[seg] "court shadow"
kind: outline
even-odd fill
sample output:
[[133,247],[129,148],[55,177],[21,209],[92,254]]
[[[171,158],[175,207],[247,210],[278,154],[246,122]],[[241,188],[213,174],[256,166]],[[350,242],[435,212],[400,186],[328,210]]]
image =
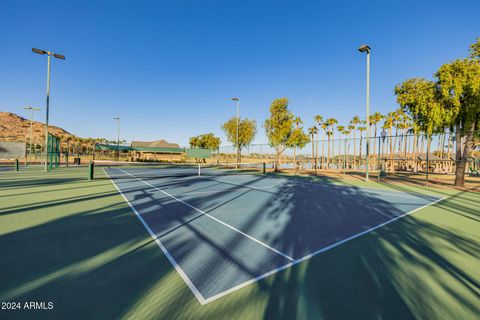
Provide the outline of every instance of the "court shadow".
[[[449,257],[451,251],[479,260],[478,243],[471,238],[413,216],[405,217],[372,232],[322,253],[203,306],[199,303],[154,241],[173,237],[168,250],[177,254],[180,262],[194,255],[196,247],[208,248],[217,258],[195,260],[197,271],[203,272],[195,281],[204,281],[216,286],[226,274],[224,260],[252,279],[261,273],[252,262],[253,251],[245,251],[239,255],[243,246],[251,240],[238,233],[224,234],[198,224],[208,213],[234,225],[228,218],[237,218],[238,229],[298,259],[348,235],[366,230],[372,225],[403,213],[402,207],[409,204],[400,200],[394,203],[357,187],[333,185],[331,180],[320,182],[280,178],[273,190],[253,189],[269,180],[269,176],[256,176],[240,185],[225,184],[223,197],[216,193],[200,193],[185,200],[189,206],[141,182],[130,184],[121,190],[146,220],[157,219],[154,240],[113,187],[105,191],[82,196],[73,194],[54,203],[37,203],[30,208],[10,207],[10,214],[49,208],[60,210],[68,206],[70,211],[46,222],[19,227],[0,235],[1,258],[0,263],[0,297],[2,301],[54,301],[55,309],[51,313],[33,314],[38,318],[122,318],[193,319],[240,318],[290,319],[429,318],[458,318],[458,307],[467,314],[478,314],[478,280]],[[159,183],[157,187],[202,192],[219,183],[215,179],[178,179]],[[33,312],[8,313],[8,318],[32,318]],[[440,202],[434,206],[454,209],[454,204]],[[449,297],[445,306],[436,289]],[[146,178],[146,182],[156,185],[158,180]],[[92,209],[91,203],[104,203]],[[431,274],[434,278],[435,286],[428,278]],[[269,259],[279,259],[274,254]]]
[[[276,274],[258,284],[259,288],[268,292],[268,304],[263,315],[263,319],[372,319],[461,318],[465,318],[479,313],[478,302],[480,283],[471,266],[466,266],[451,257],[464,255],[470,257],[470,261],[480,261],[480,250],[475,239],[426,220],[418,218],[414,215],[405,217],[363,236],[322,253],[291,268]],[[285,204],[290,203],[292,215],[305,213],[305,208],[315,209],[311,200],[307,206],[301,194],[305,193],[301,186],[297,186],[293,195],[286,196]],[[450,200],[437,203],[433,208],[459,211],[469,208],[457,208],[459,201],[455,197],[464,197],[465,193],[459,193]],[[290,238],[293,243],[287,244],[283,250],[287,250],[306,237],[311,236],[306,232]],[[358,213],[363,205],[370,206],[359,198],[349,208]],[[292,226],[288,225],[282,235],[294,232],[297,224],[292,216]],[[381,210],[395,210],[385,203],[381,203]],[[378,204],[379,199],[370,199],[374,202]],[[469,220],[464,220],[463,224],[470,224]],[[288,231],[291,226],[294,230]]]
[[[170,282],[173,274],[175,285],[182,287],[177,289],[172,284],[163,288],[164,295],[176,301],[183,300],[188,301],[194,297],[188,290],[183,290],[183,284],[156,244],[133,215],[130,208],[124,202],[116,205],[81,211],[39,224],[0,235],[0,247],[2,251],[0,262],[0,301],[40,301],[53,302],[55,308],[50,311],[26,310],[7,312],[2,310],[2,316],[11,319],[40,318],[51,319],[84,318],[122,318],[152,287],[168,278]],[[96,198],[87,197],[77,203],[84,201],[85,207]],[[106,197],[119,197],[116,193],[102,195]]]

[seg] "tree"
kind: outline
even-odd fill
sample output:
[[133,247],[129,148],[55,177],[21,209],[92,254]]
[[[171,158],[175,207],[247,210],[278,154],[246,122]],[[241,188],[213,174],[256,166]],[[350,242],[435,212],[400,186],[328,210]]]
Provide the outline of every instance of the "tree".
[[341,153],[341,149],[342,135],[345,130],[345,126],[339,125],[338,127],[337,125],[337,130],[339,133],[340,139],[339,137],[338,150],[338,158],[337,160],[338,164],[338,168],[340,169],[341,157],[340,158]]
[[254,139],[257,131],[256,122],[247,118],[243,119],[239,119],[238,124],[238,142],[237,139],[237,117],[233,117],[222,125],[222,129],[225,133],[228,141],[232,143],[237,150],[237,158],[239,162],[241,158],[241,150],[245,147],[250,145]]
[[213,150],[218,150],[220,146],[221,142],[221,140],[219,137],[215,137],[213,133],[206,133],[208,134],[203,134],[196,136],[190,138],[190,147],[193,148],[205,148]]
[[269,143],[275,150],[275,171],[279,170],[280,157],[288,146],[290,137],[294,128],[293,123],[294,116],[288,108],[288,104],[289,102],[287,98],[278,98],[273,101],[270,106],[270,116],[264,121],[264,126]]
[[[469,58],[455,61],[441,66],[435,75],[438,80],[437,85],[441,101],[445,109],[447,123],[455,128],[456,142],[456,169],[455,186],[464,186],[466,166],[470,152],[474,146],[474,137],[479,135],[480,127],[480,38],[478,38],[476,43],[471,46],[471,50]],[[463,151],[460,141],[464,138]]]
[[399,108],[396,111],[392,112],[393,123],[392,123],[395,128],[395,137],[393,141],[393,148],[395,154],[395,148],[397,144],[398,137],[398,133],[400,121],[401,114],[403,113],[403,110]]
[[346,138],[345,139],[345,153],[344,157],[346,160],[344,164],[344,168],[346,169],[349,168],[349,147],[348,138],[347,138],[351,133],[351,131],[345,129],[342,133],[344,134]]
[[[393,151],[392,134],[392,130],[394,123],[394,112],[389,112],[385,117],[384,124],[381,129],[388,129],[389,147],[390,171],[392,171],[392,173],[394,168],[393,159]],[[385,150],[385,145],[384,148]]]
[[[395,93],[397,97],[397,101],[405,112],[409,113],[419,130],[426,133],[427,154],[429,153],[432,134],[444,131],[445,124],[447,116],[446,112],[438,98],[437,85],[433,81],[417,78],[407,80],[401,84],[396,86]],[[421,140],[420,153],[423,151],[423,139]],[[428,163],[427,168],[428,171]]]
[[376,112],[370,116],[370,122],[369,120],[371,127],[373,124],[374,128],[374,144],[373,142],[374,151],[373,149],[374,158],[375,160],[375,155],[377,154],[376,150],[377,140],[377,126],[379,122],[383,119],[383,115],[381,113],[377,112]]
[[[367,128],[364,126],[363,126],[356,128],[359,130],[360,134],[360,146],[359,155],[360,161],[361,163],[362,155],[362,148],[363,134],[363,130],[364,132]],[[363,124],[364,124],[363,120],[362,123]]]
[[199,139],[198,136],[193,136],[195,137],[190,137],[189,142],[190,147],[193,148],[198,148],[199,146],[198,147],[199,143]]
[[[323,123],[323,117],[320,115],[316,115],[314,118],[314,120],[317,124],[318,127],[316,129],[316,144],[315,163],[315,172],[316,172],[318,160],[318,156],[319,146],[318,147],[319,139],[319,132],[318,128],[321,128]],[[323,156],[323,141],[322,143],[322,158]],[[313,142],[313,136],[312,138],[312,144]]]
[[[354,139],[352,140],[351,134],[353,133],[351,132],[355,133],[356,126],[352,124],[349,124],[347,128],[348,128],[350,142],[351,140],[352,142],[353,140],[354,147],[355,149],[355,141]],[[355,158],[353,158],[353,163],[351,167],[351,169],[355,169]],[[350,143],[348,147],[350,148]]]
[[312,157],[314,157],[314,171],[316,175],[317,166],[318,148],[318,138],[317,141],[316,151],[315,149],[314,138],[317,134],[318,136],[318,128],[315,126],[313,126],[308,129],[308,134],[309,134],[311,138],[312,148]]
[[470,51],[469,58],[473,60],[478,59],[480,59],[480,38],[479,36],[476,40],[476,42],[470,46]]
[[353,126],[353,128],[349,128],[353,133],[354,137],[353,139],[354,149],[353,168],[354,170],[356,166],[356,134],[357,126],[361,121],[360,119],[356,114],[349,123]]
[[294,127],[288,140],[287,141],[286,146],[294,149],[294,163],[293,168],[295,172],[297,167],[296,158],[296,149],[305,147],[306,144],[310,142],[309,136],[303,132],[303,127],[299,127],[301,126],[299,125],[303,123],[299,117],[295,117],[293,121],[295,127]]
[[[325,136],[329,137],[329,124],[326,122],[322,122],[321,127],[324,130]],[[324,147],[325,139],[322,139],[322,154],[321,167],[323,167],[323,161],[325,157],[324,152]],[[329,160],[327,158],[327,166]],[[329,143],[328,145],[330,145]]]
[[[332,161],[333,163],[334,148],[334,130],[335,124],[339,123],[337,122],[339,121],[334,118],[328,118],[325,122],[327,123],[330,128],[329,132],[327,133],[328,139],[328,154],[327,165],[327,169],[329,168],[330,158],[330,141],[333,141],[332,144]],[[329,137],[332,136],[332,138]]]
[[[430,136],[434,132],[444,132],[445,128],[455,128],[456,154],[456,167],[455,186],[464,186],[465,172],[469,154],[474,145],[474,138],[478,133],[480,125],[480,37],[470,48],[469,58],[456,60],[441,66],[435,74],[436,81],[430,81],[419,78],[410,79],[397,86],[395,90],[399,104],[412,116],[414,122]],[[462,140],[465,141],[462,151]]]

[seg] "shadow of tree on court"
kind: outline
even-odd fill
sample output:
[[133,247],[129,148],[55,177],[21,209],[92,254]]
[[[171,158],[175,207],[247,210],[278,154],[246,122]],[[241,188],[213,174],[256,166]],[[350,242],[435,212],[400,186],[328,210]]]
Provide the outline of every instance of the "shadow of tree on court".
[[[54,203],[37,203],[30,208],[11,206],[4,219],[48,209],[60,211],[57,216],[47,221],[40,221],[32,226],[0,234],[2,253],[0,280],[0,297],[2,301],[17,299],[24,301],[55,301],[54,318],[129,318],[208,319],[224,318],[269,319],[432,318],[465,316],[478,314],[479,283],[474,271],[457,260],[459,255],[479,260],[478,240],[427,220],[409,216],[282,271],[206,305],[201,306],[129,208],[113,188],[103,185],[100,189],[81,196],[73,192]],[[321,182],[322,186],[317,187],[304,180],[281,178],[275,190],[255,190],[251,188],[268,180],[264,175],[245,181],[247,188],[232,184],[224,187],[225,195],[200,193],[186,202],[212,215],[220,209],[233,215],[243,213],[238,208],[249,211],[247,198],[255,209],[243,220],[240,229],[248,234],[259,234],[258,238],[295,257],[317,250],[324,234],[339,225],[368,227],[360,222],[368,220],[367,211],[375,207],[388,218],[401,212],[397,207],[354,186],[339,186],[331,184],[332,180]],[[173,235],[181,227],[191,238],[174,237],[168,249],[186,259],[197,246],[205,246],[246,274],[255,277],[260,271],[247,261],[252,256],[237,254],[249,240],[238,234],[226,238],[196,223],[203,217],[202,213],[171,199],[146,185],[133,185],[124,191],[148,219],[160,215],[158,236],[162,238]],[[179,179],[161,183],[153,178],[144,180],[164,188],[204,192],[210,187],[220,185],[213,179]],[[470,215],[479,214],[462,202],[475,200],[458,193],[453,199],[431,206],[447,214],[466,211]],[[221,260],[205,257],[197,266],[200,276],[214,282],[224,268]],[[8,318],[32,316],[29,312],[10,313]],[[36,317],[52,318],[52,313],[34,313]],[[68,187],[72,182],[59,181]],[[37,185],[27,183],[24,187]],[[308,217],[313,213],[322,215]],[[317,219],[326,223],[319,225]]]
[[[477,271],[470,261],[480,261],[479,239],[455,232],[451,229],[417,218],[413,215],[398,220],[375,231],[324,253],[271,277],[272,287],[267,289],[269,293],[269,303],[264,314],[264,319],[331,319],[388,318],[396,319],[428,318],[465,318],[479,313],[480,284]],[[444,214],[454,211],[466,210],[473,214],[471,206],[457,207],[462,201],[455,202],[456,196],[465,198],[465,194],[457,193],[452,200],[441,202],[432,206],[432,210],[448,209]],[[292,206],[291,213],[303,212],[304,204],[300,200],[298,206]],[[457,259],[464,255],[469,256],[470,265],[464,265]],[[290,302],[291,297],[297,297],[296,303]],[[296,273],[289,276],[289,272],[298,269]],[[358,208],[358,202],[354,202],[354,209]],[[462,224],[470,224],[472,221],[463,221]],[[305,275],[299,278],[294,274],[301,274]]]
[[[361,238],[288,269],[255,284],[261,292],[267,292],[269,297],[263,317],[268,319],[321,318],[387,317],[396,318],[413,318],[419,314],[428,315],[430,311],[427,301],[423,307],[414,304],[413,294],[407,294],[402,286],[409,281],[407,276],[395,274],[404,267],[398,261],[398,257],[391,258],[392,253],[384,242],[392,242],[392,247],[415,246],[423,245],[418,250],[422,252],[431,247],[426,244],[430,238],[442,237],[460,244],[460,248],[473,254],[476,250],[470,239],[459,239],[452,233],[445,232],[441,229],[427,235],[418,234],[422,229],[431,228],[428,224],[421,226],[414,222],[405,232],[413,239],[404,240],[405,235],[392,239],[377,237],[378,231],[371,234],[367,238],[376,243],[366,249],[362,244],[365,240]],[[280,220],[279,207],[288,208],[288,214],[292,216],[278,238],[276,243],[283,245],[285,249],[293,249],[289,254],[296,256],[312,250],[304,240],[318,236],[318,228],[298,234],[298,228],[306,225],[300,215],[309,212],[315,212],[345,214],[348,210],[360,211],[360,215],[352,217],[364,221],[366,217],[360,208],[364,207],[370,210],[373,204],[381,212],[395,215],[403,213],[388,202],[368,194],[356,187],[342,187],[330,185],[320,198],[337,200],[342,198],[337,194],[342,193],[344,203],[320,203],[313,201],[312,192],[305,183],[297,184],[290,181],[285,187],[271,196],[271,201],[261,207],[240,228],[248,234],[258,222],[259,216],[269,212],[269,219]],[[215,209],[228,204],[228,200],[217,195],[202,195],[198,202],[194,199],[190,203],[209,208]],[[458,274],[459,278],[466,277],[468,284],[473,280],[468,275],[458,273],[459,269],[452,265],[446,264],[443,257],[432,249],[429,256],[435,265],[439,263],[450,274]],[[414,259],[408,255],[409,250],[402,249],[400,253],[405,256],[404,260],[411,264]],[[243,262],[234,259],[228,254],[221,252],[220,254],[238,264]],[[216,264],[204,266],[214,274],[217,270]],[[344,250],[349,247],[348,254],[338,256],[338,250]],[[225,247],[235,249],[230,245],[240,240],[236,238],[232,243],[225,242]],[[461,302],[472,311],[472,305],[466,300]],[[430,267],[430,262],[419,264],[419,268]],[[228,296],[221,299],[226,305],[232,297]],[[254,276],[256,270],[243,269]],[[202,240],[210,243],[207,236],[203,238],[198,234]],[[212,302],[209,306],[218,306],[219,302]],[[186,220],[185,225],[189,228],[193,228]],[[247,185],[253,184],[259,180],[245,183]],[[346,224],[359,224],[348,220]],[[242,196],[252,192],[246,190]],[[328,215],[321,220],[328,221]],[[340,218],[332,216],[332,221]],[[318,263],[319,258],[323,263]]]

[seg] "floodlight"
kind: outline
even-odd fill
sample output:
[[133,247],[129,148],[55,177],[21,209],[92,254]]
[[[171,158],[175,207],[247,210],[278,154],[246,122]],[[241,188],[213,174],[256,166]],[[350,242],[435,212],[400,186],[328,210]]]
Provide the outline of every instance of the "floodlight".
[[50,92],[50,67],[51,57],[52,55],[56,58],[60,59],[65,60],[65,56],[48,51],[42,50],[36,48],[32,48],[32,52],[43,55],[47,54],[47,91],[46,108],[45,131],[45,146],[44,150],[45,154],[45,171],[48,171],[48,144],[49,144],[48,140],[49,132],[48,134],[49,112],[49,104],[50,98],[49,100]]
[[357,49],[361,52],[369,52],[371,50],[369,46],[367,45],[362,45]]
[[32,48],[32,52],[39,54],[47,54],[47,53],[46,51],[34,48]]

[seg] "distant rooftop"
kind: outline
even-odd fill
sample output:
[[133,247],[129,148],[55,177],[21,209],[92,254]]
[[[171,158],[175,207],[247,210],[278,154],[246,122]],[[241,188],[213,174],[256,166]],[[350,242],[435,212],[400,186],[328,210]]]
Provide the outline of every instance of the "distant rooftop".
[[163,139],[160,140],[148,142],[142,141],[132,141],[131,143],[131,147],[139,147],[158,148],[179,148],[179,145],[175,143],[170,143]]

